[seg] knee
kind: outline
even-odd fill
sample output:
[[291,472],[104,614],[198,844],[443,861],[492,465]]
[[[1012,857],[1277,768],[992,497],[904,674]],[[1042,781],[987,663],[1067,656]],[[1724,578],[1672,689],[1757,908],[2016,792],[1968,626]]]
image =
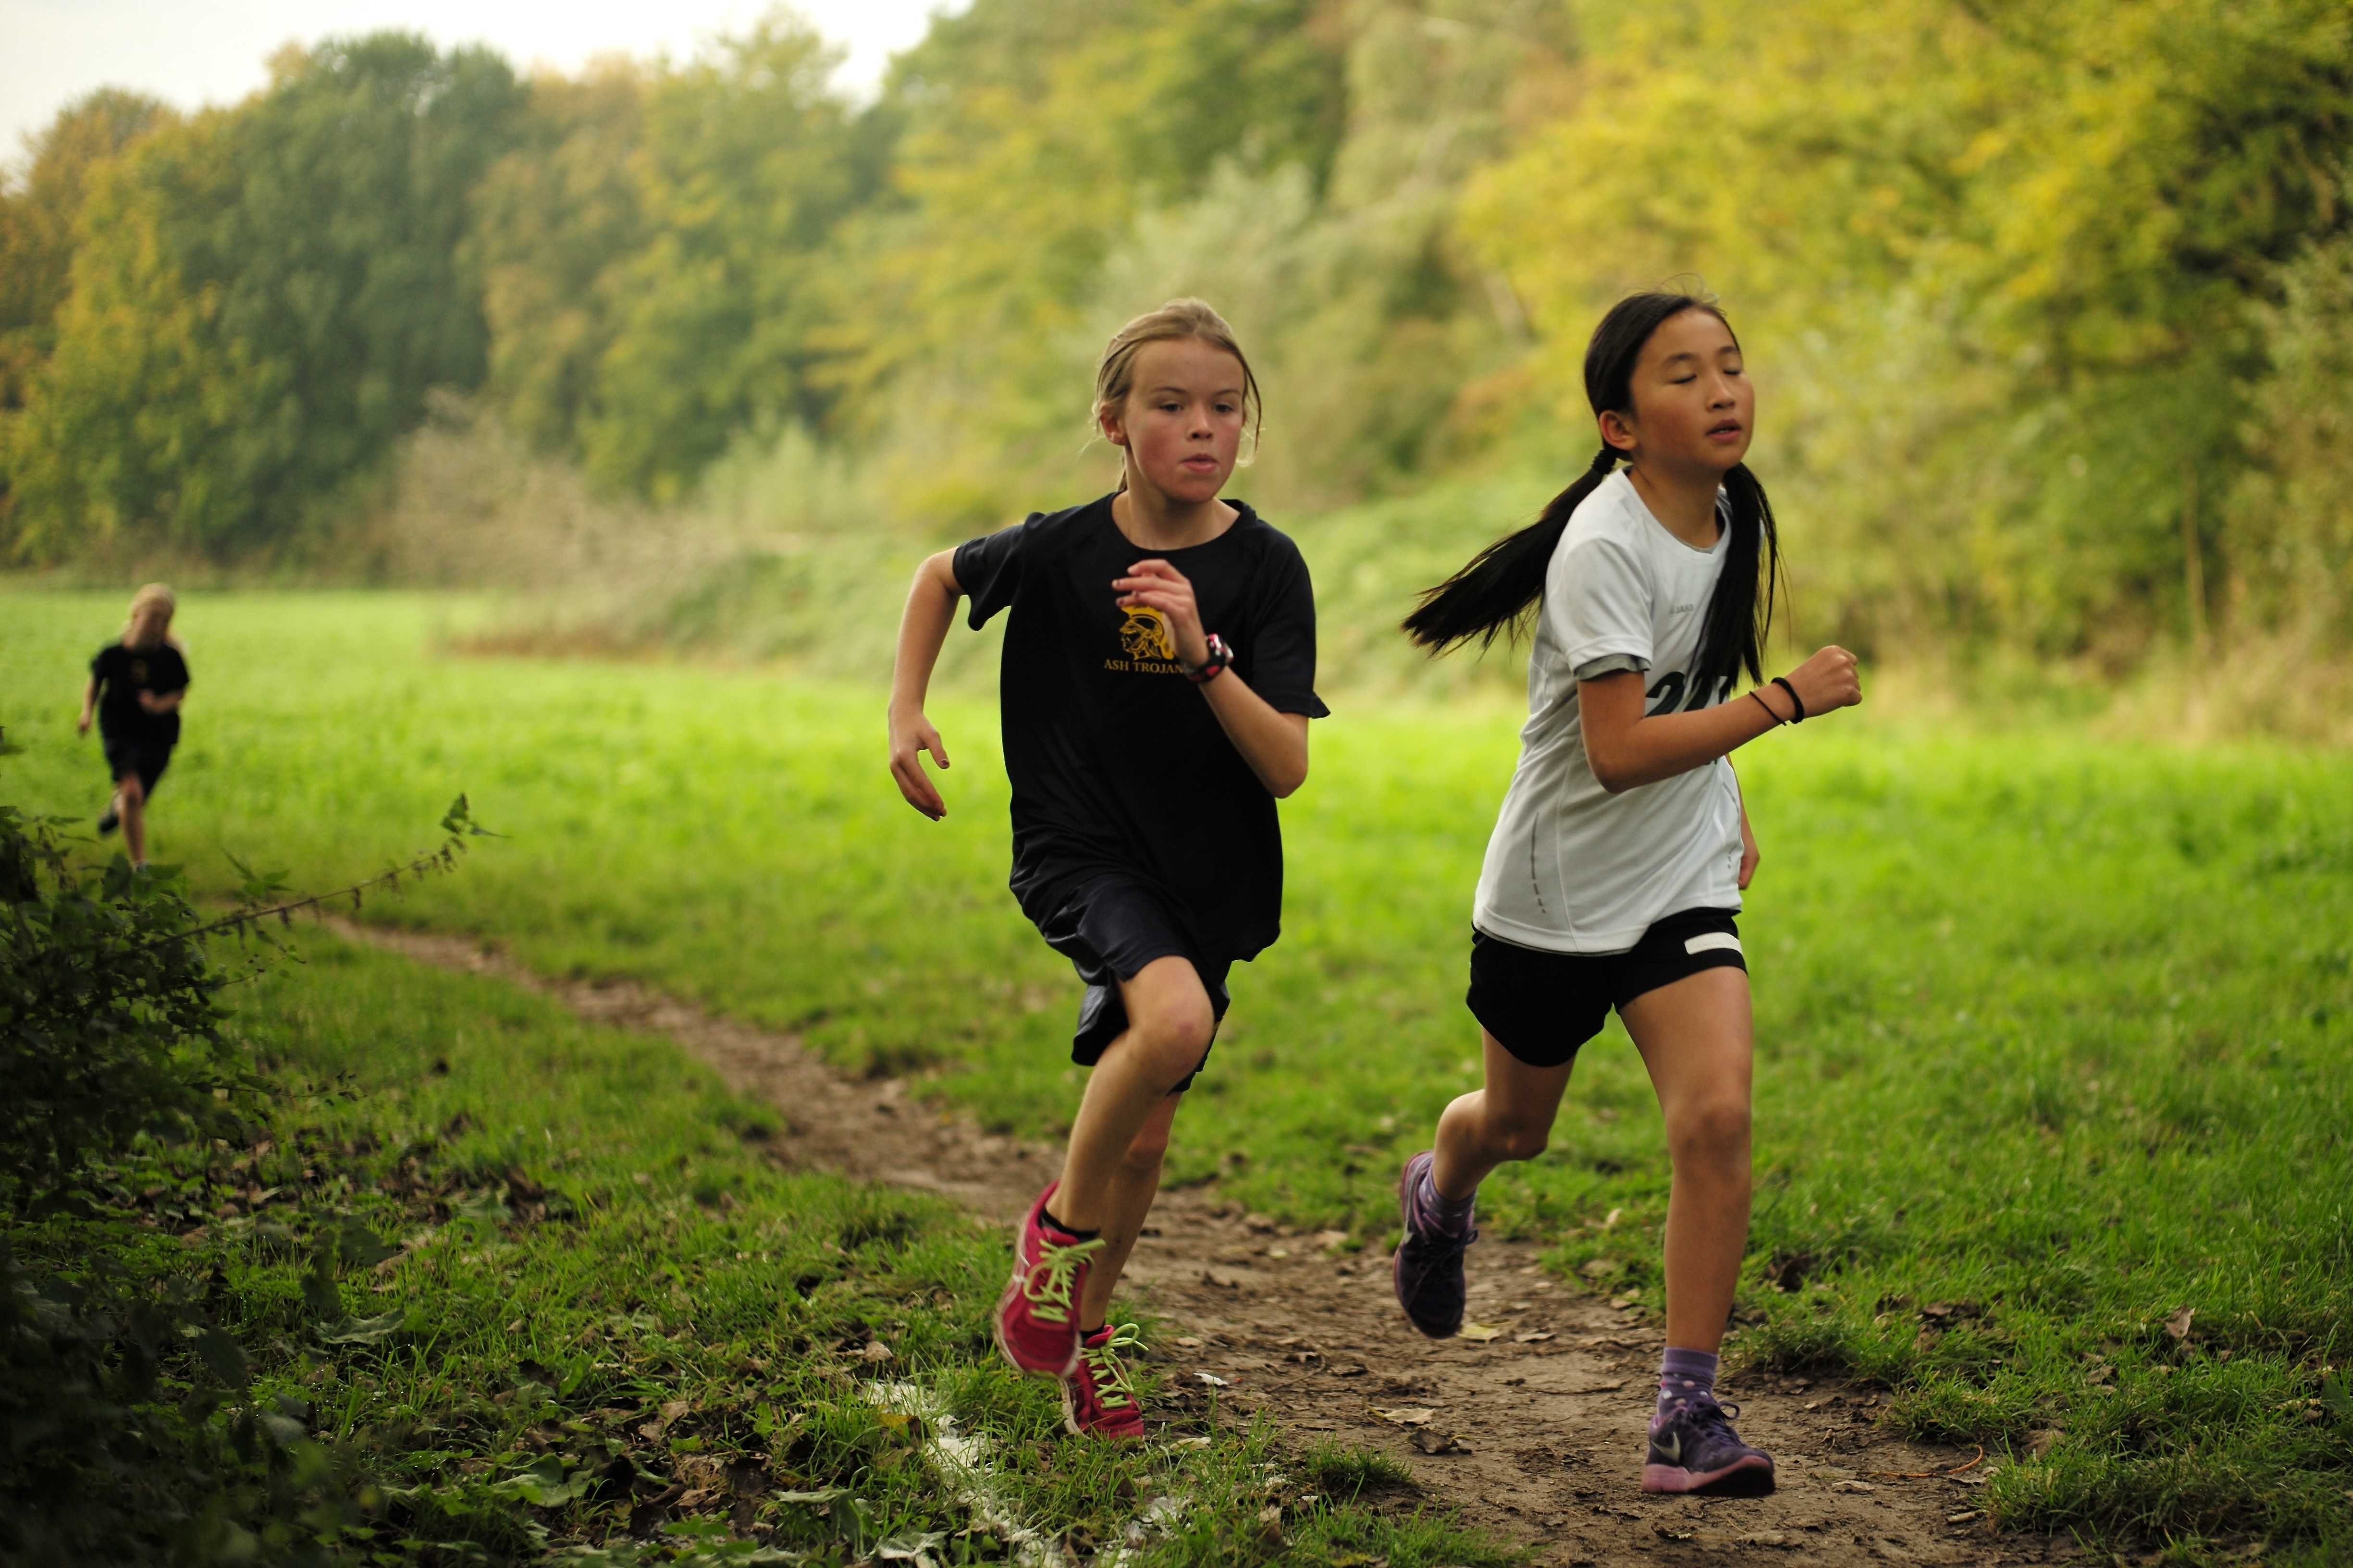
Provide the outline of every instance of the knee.
[[138,806],[143,805],[144,795],[144,787],[138,776],[133,773],[119,781],[119,790],[123,802],[128,806]]
[[1145,1016],[1131,1018],[1130,1042],[1171,1086],[1196,1068],[1208,1047],[1215,1030],[1215,1016],[1205,995],[1161,1005]]
[[1487,1140],[1491,1152],[1506,1161],[1525,1161],[1534,1159],[1544,1152],[1549,1144],[1549,1125],[1521,1121],[1504,1120],[1491,1123],[1487,1129]]
[[1682,1110],[1671,1133],[1671,1152],[1676,1161],[1703,1161],[1746,1160],[1751,1137],[1751,1110],[1746,1099],[1724,1098],[1707,1100]]

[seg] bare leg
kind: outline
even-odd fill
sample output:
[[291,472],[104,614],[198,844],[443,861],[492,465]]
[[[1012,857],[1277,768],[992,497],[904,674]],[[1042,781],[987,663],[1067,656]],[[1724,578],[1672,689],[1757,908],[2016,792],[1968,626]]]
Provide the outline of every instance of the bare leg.
[[1080,1326],[1088,1329],[1106,1322],[1112,1297],[1156,1195],[1171,1124],[1184,1097],[1167,1093],[1132,1142],[1113,1173],[1105,1202],[1106,1215],[1100,1227],[1105,1244],[1090,1271],[1081,1304]]
[[119,782],[117,797],[121,826],[130,860],[134,867],[145,863],[146,848],[143,813],[145,795],[140,778],[135,773],[126,776]]
[[[1066,1226],[1081,1230],[1106,1230],[1116,1214],[1114,1189],[1139,1136],[1156,1117],[1173,1117],[1169,1090],[1198,1065],[1209,1042],[1216,1020],[1208,997],[1191,962],[1179,955],[1154,961],[1120,986],[1130,1026],[1107,1047],[1090,1076],[1072,1131],[1051,1212]],[[1157,1189],[1157,1153],[1153,1156],[1152,1185]]]
[[1644,1060],[1661,1103],[1672,1163],[1672,1179],[1665,1237],[1668,1345],[1714,1352],[1722,1342],[1747,1238],[1751,1196],[1751,1097],[1754,1032],[1746,972],[1727,965],[1701,972],[1633,999],[1620,1013]]
[[1482,1028],[1483,1088],[1454,1099],[1440,1116],[1431,1178],[1440,1194],[1456,1199],[1469,1197],[1492,1169],[1507,1161],[1531,1159],[1544,1151],[1574,1063],[1553,1068],[1535,1068],[1521,1062]]

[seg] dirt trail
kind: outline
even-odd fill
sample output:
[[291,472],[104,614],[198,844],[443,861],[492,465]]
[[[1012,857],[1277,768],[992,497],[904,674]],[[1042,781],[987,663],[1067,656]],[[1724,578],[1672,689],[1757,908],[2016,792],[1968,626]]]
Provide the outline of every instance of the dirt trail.
[[[1428,1342],[1405,1323],[1391,1298],[1386,1257],[1370,1251],[1351,1256],[1220,1200],[1212,1190],[1165,1194],[1126,1275],[1125,1292],[1166,1318],[1167,1332],[1152,1349],[1175,1400],[1196,1411],[1213,1397],[1229,1412],[1266,1413],[1305,1442],[1322,1435],[1394,1454],[1409,1467],[1422,1493],[1503,1539],[1532,1543],[1535,1563],[1559,1568],[1769,1562],[1804,1557],[1837,1568],[1872,1563],[1991,1564],[2063,1562],[2082,1556],[2069,1542],[1995,1532],[1978,1503],[1985,1463],[1962,1470],[1972,1453],[1906,1444],[1876,1426],[1874,1396],[1833,1382],[1732,1377],[1722,1391],[1743,1406],[1742,1435],[1776,1455],[1780,1489],[1765,1500],[1652,1499],[1636,1490],[1643,1428],[1662,1336],[1643,1320],[1541,1273],[1532,1246],[1486,1239],[1472,1252],[1469,1320],[1503,1331],[1488,1342]],[[439,966],[492,973],[555,1000],[585,1018],[664,1034],[786,1116],[787,1163],[943,1194],[1010,1225],[1052,1170],[1052,1151],[989,1133],[913,1100],[901,1081],[851,1079],[782,1035],[718,1016],[634,984],[550,980],[474,940],[335,923],[346,936]],[[1401,1426],[1376,1411],[1430,1411],[1427,1424]]]

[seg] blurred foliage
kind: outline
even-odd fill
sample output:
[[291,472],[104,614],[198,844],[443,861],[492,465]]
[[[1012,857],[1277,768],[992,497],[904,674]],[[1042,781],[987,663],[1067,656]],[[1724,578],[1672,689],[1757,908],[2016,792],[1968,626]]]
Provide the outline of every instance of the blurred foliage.
[[[2353,16],[2338,0],[1800,0],[1767,9],[1700,0],[976,0],[900,57],[871,103],[828,84],[838,52],[787,10],[684,63],[617,61],[519,82],[494,58],[385,34],[281,58],[269,90],[188,120],[121,92],[84,99],[33,143],[0,202],[0,552],[34,564],[90,560],[111,540],[215,564],[268,559],[376,574],[423,552],[386,544],[385,517],[426,517],[413,465],[430,387],[462,395],[489,465],[510,445],[584,477],[602,505],[669,514],[665,538],[693,533],[760,454],[853,472],[863,510],[768,517],[772,539],[686,550],[697,566],[744,552],[773,578],[809,539],[892,560],[1090,489],[1087,391],[1095,352],[1120,321],[1176,293],[1202,293],[1233,319],[1271,395],[1263,449],[1233,489],[1280,519],[1430,495],[1406,553],[1440,562],[1516,521],[1455,513],[1462,496],[1542,490],[1588,444],[1577,360],[1597,312],[1626,288],[1704,278],[1747,338],[1766,397],[1757,464],[1778,493],[1799,570],[1800,631],[1891,658],[2059,659],[2111,677],[2167,658],[2333,659],[2353,640],[2339,404],[2353,345]],[[1400,563],[1318,559],[1385,617],[1418,585]],[[528,531],[530,519],[462,496],[438,510]],[[642,605],[639,627],[708,619],[691,606]],[[780,648],[828,640],[816,625],[753,639]]]
[[2050,655],[2090,651],[2126,667],[2158,634],[2198,637],[2231,595],[2270,592],[2260,560],[2230,554],[2222,498],[2259,448],[2275,464],[2287,455],[2258,415],[2281,333],[2263,325],[2302,247],[2348,226],[2341,174],[2353,142],[2353,14],[2333,0],[2177,0],[2055,5],[1998,0],[1810,0],[1766,9],[1692,0],[1672,5],[1595,5],[1582,96],[1520,155],[1481,174],[1464,229],[1510,276],[1546,330],[1565,414],[1583,411],[1570,364],[1586,322],[1618,292],[1682,270],[1704,274],[1754,342],[1767,402],[1758,466],[1783,492],[1818,633],[1877,649],[1904,636],[1950,630]]
[[277,58],[273,85],[235,110],[209,111],[141,137],[95,173],[77,222],[70,291],[54,320],[57,342],[1,447],[16,552],[37,559],[69,554],[85,537],[138,527],[174,545],[220,554],[269,550],[314,522],[315,510],[417,422],[427,386],[480,381],[488,346],[476,281],[459,258],[471,189],[513,132],[524,100],[506,65],[479,49],[439,56],[420,40],[389,34]]

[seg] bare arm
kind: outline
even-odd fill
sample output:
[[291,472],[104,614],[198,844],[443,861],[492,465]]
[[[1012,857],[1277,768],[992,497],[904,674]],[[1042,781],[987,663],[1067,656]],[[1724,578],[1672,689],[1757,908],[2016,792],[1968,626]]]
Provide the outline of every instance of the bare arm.
[[953,573],[953,552],[941,552],[926,559],[916,570],[903,613],[898,640],[888,714],[890,769],[909,805],[936,821],[947,812],[943,797],[922,767],[918,753],[928,751],[940,770],[950,766],[942,740],[923,712],[928,684],[963,593]]
[[[1733,701],[1694,711],[1645,715],[1645,681],[1639,672],[1620,670],[1578,685],[1580,721],[1588,763],[1597,779],[1612,794],[1663,780],[1709,763],[1795,716],[1787,692],[1771,684]],[[1786,678],[1796,688],[1809,718],[1862,700],[1853,655],[1831,646],[1819,651]]]
[[[1271,794],[1281,799],[1297,791],[1308,773],[1308,721],[1306,715],[1277,711],[1229,668],[1208,680],[1200,689],[1228,738]],[[1142,561],[1112,584],[1121,605],[1147,605],[1166,616],[1181,662],[1195,666],[1206,663],[1209,653],[1190,583],[1164,560]]]
[[77,735],[86,735],[91,724],[99,690],[99,681],[94,674],[88,679],[83,695],[80,711],[77,723]]
[[1268,791],[1277,798],[1286,798],[1304,783],[1308,770],[1309,720],[1307,715],[1276,710],[1229,669],[1207,681],[1201,689],[1222,729]]
[[185,688],[167,693],[157,693],[142,690],[137,694],[142,710],[151,714],[160,715],[178,711],[185,694]]
[[1744,891],[1749,887],[1760,858],[1760,852],[1746,810],[1745,791],[1737,791],[1737,781],[1736,773],[1736,785],[1739,806],[1739,821],[1742,847],[1742,856],[1738,869],[1736,886]]

